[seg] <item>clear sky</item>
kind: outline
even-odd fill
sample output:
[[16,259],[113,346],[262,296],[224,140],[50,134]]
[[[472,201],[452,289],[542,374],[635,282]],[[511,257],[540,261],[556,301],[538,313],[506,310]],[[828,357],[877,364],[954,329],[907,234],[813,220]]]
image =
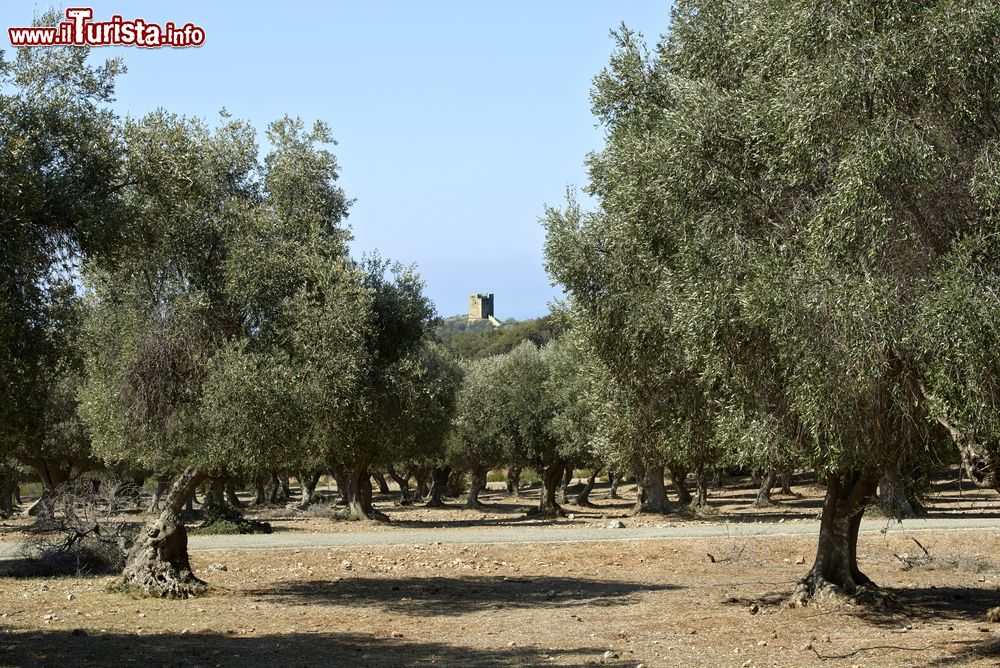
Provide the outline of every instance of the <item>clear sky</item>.
[[[215,121],[222,106],[238,117],[249,118],[261,132],[268,122],[287,113],[310,122],[319,118],[329,123],[337,139],[342,186],[357,201],[350,214],[356,253],[378,249],[384,257],[416,263],[441,316],[466,313],[469,292],[495,292],[497,317],[522,319],[545,314],[549,301],[558,296],[542,266],[543,233],[538,222],[544,204],[560,204],[567,185],[585,186],[584,156],[601,145],[601,131],[594,126],[588,99],[591,79],[606,64],[612,48],[609,30],[624,22],[653,42],[667,27],[670,0],[483,0],[368,2],[114,2],[78,0],[69,6],[93,6],[96,20],[107,20],[114,14],[156,22],[194,23],[206,29],[206,44],[196,49],[99,48],[94,56],[122,55],[129,70],[117,86],[119,111],[139,116],[158,107]],[[4,7],[5,27],[26,25],[49,4],[42,2]]]

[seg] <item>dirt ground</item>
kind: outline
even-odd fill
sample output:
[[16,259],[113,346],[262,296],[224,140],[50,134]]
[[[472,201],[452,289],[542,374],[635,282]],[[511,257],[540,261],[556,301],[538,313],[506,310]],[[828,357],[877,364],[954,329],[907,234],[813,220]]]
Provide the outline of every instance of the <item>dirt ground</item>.
[[[391,531],[394,526],[428,526],[428,544],[406,546],[191,552],[194,570],[213,586],[209,596],[187,601],[136,599],[104,590],[111,577],[0,578],[0,666],[103,666],[112,665],[240,666],[250,664],[285,666],[519,666],[528,665],[705,666],[1000,666],[1000,625],[986,622],[984,612],[1000,601],[1000,523],[995,530],[897,531],[862,535],[858,555],[862,569],[895,597],[896,606],[877,609],[847,606],[788,608],[782,605],[813,558],[814,536],[751,538],[735,532],[727,538],[504,545],[434,545],[433,526],[512,524],[523,509],[509,499],[485,512],[396,507],[386,498],[379,504],[394,518],[391,525],[336,523],[323,516],[284,521],[292,531]],[[772,521],[815,521],[819,489],[802,485],[803,498],[778,498],[779,505],[762,511],[748,508],[754,494],[749,483],[716,496],[709,516],[641,518],[643,523],[702,522],[748,513]],[[945,480],[932,493],[931,514],[995,516],[1000,504],[986,493],[959,492]],[[597,523],[626,513],[630,501],[610,501],[603,490],[594,497],[602,509],[569,509],[576,517],[558,523]],[[6,541],[24,535],[20,520],[0,527]],[[929,560],[913,538],[927,549]]]

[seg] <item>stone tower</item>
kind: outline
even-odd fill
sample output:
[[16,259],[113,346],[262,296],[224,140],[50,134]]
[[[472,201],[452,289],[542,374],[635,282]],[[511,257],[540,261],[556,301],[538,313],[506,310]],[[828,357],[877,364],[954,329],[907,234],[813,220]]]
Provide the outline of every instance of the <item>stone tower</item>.
[[494,297],[493,293],[475,293],[470,295],[469,300],[469,321],[478,320],[489,319],[494,316]]

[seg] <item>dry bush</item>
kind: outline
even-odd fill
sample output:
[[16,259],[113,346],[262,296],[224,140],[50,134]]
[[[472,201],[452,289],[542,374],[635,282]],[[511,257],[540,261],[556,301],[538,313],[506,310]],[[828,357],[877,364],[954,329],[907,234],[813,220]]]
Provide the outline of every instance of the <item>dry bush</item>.
[[93,574],[116,574],[123,568],[127,552],[137,531],[137,526],[122,513],[126,508],[133,505],[140,492],[134,483],[111,480],[103,481],[98,490],[91,480],[80,479],[62,485],[51,498],[52,515],[39,519],[33,538],[22,547],[20,556],[29,564],[28,575]]

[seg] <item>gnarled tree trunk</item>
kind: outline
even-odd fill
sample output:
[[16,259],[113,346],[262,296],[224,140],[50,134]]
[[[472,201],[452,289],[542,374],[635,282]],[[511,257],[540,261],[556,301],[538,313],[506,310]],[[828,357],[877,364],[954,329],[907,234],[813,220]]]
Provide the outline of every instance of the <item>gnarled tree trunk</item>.
[[545,517],[556,517],[565,516],[565,512],[557,501],[557,493],[567,465],[563,462],[557,462],[546,467],[542,473],[543,485],[537,510],[533,513]]
[[571,484],[574,471],[572,464],[567,464],[560,485],[559,502],[562,504],[568,504],[569,502],[567,493],[569,485]]
[[389,517],[372,507],[372,492],[371,477],[368,470],[367,464],[359,463],[350,468],[344,467],[334,467],[334,474],[340,491],[347,505],[337,513],[337,518],[353,520],[373,520],[388,521]]
[[698,509],[707,505],[708,479],[707,473],[704,467],[699,467],[696,474],[696,493],[693,505]]
[[379,493],[387,495],[391,493],[391,490],[385,478],[383,473],[379,472],[372,472],[371,476],[377,484],[379,489]]
[[14,502],[14,488],[16,484],[14,477],[0,474],[0,518],[8,518],[13,514]]
[[28,516],[41,517],[51,517],[54,511],[52,500],[59,486],[70,480],[73,472],[73,464],[41,458],[19,456],[18,458],[22,463],[31,467],[36,471],[42,483],[42,493],[36,501],[29,505],[25,512]]
[[166,494],[170,487],[170,480],[167,478],[157,478],[157,482],[152,494],[150,504],[148,510],[149,513],[158,512],[161,510],[163,496]]
[[307,508],[315,499],[315,491],[322,474],[319,470],[313,470],[312,471],[300,472],[298,476],[301,493],[301,497],[298,506],[301,510]]
[[576,505],[583,507],[592,507],[595,505],[588,499],[595,485],[597,477],[601,470],[601,467],[596,467],[588,478],[583,488],[576,499]]
[[193,574],[190,566],[187,549],[187,535],[181,516],[185,504],[206,476],[192,468],[188,468],[175,481],[164,502],[164,507],[158,516],[143,527],[128,553],[120,582],[123,588],[140,591],[149,596],[184,598],[204,592],[208,586]]
[[623,474],[614,472],[609,470],[608,474],[610,486],[609,498],[614,499],[619,499],[618,488],[623,478]]
[[519,496],[520,477],[522,470],[522,466],[510,466],[507,470],[506,489],[508,495]]
[[686,482],[688,471],[680,467],[675,466],[670,468],[670,474],[672,483],[678,495],[678,503],[682,506],[691,506],[692,498],[686,486]]
[[912,486],[907,484],[897,473],[887,473],[879,480],[877,504],[882,513],[888,517],[899,519],[913,517],[926,512],[912,492]]
[[780,494],[787,496],[796,496],[791,486],[792,482],[792,469],[783,469],[781,476],[781,487]]
[[835,596],[858,596],[873,590],[876,586],[860,570],[857,563],[857,542],[859,529],[863,514],[873,497],[878,479],[875,475],[867,472],[848,472],[829,475],[821,519],[819,540],[815,561],[811,569],[802,581],[792,600],[793,604],[803,604],[814,597]]
[[388,469],[388,474],[398,486],[401,494],[400,501],[400,505],[409,505],[413,502],[410,496],[409,483],[409,478],[412,474],[408,471],[403,475],[399,475],[391,465]]
[[761,486],[759,489],[754,505],[758,507],[765,507],[773,505],[771,498],[771,491],[777,482],[777,474],[773,470],[768,472],[763,476]]
[[643,465],[636,470],[637,486],[637,500],[633,510],[633,514],[646,513],[656,513],[663,514],[671,512],[671,505],[666,495],[664,480],[664,467],[660,465]]
[[479,495],[483,489],[487,487],[487,480],[488,468],[484,466],[475,465],[471,467],[471,478],[470,487],[466,503],[466,508],[471,509],[483,508],[483,505],[479,499]]
[[230,506],[237,508],[242,508],[246,506],[238,497],[236,490],[235,483],[232,481],[227,481],[225,485],[225,497]]
[[432,482],[429,497],[425,505],[429,507],[441,508],[445,506],[443,499],[448,479],[452,470],[452,466],[435,466],[431,473]]

